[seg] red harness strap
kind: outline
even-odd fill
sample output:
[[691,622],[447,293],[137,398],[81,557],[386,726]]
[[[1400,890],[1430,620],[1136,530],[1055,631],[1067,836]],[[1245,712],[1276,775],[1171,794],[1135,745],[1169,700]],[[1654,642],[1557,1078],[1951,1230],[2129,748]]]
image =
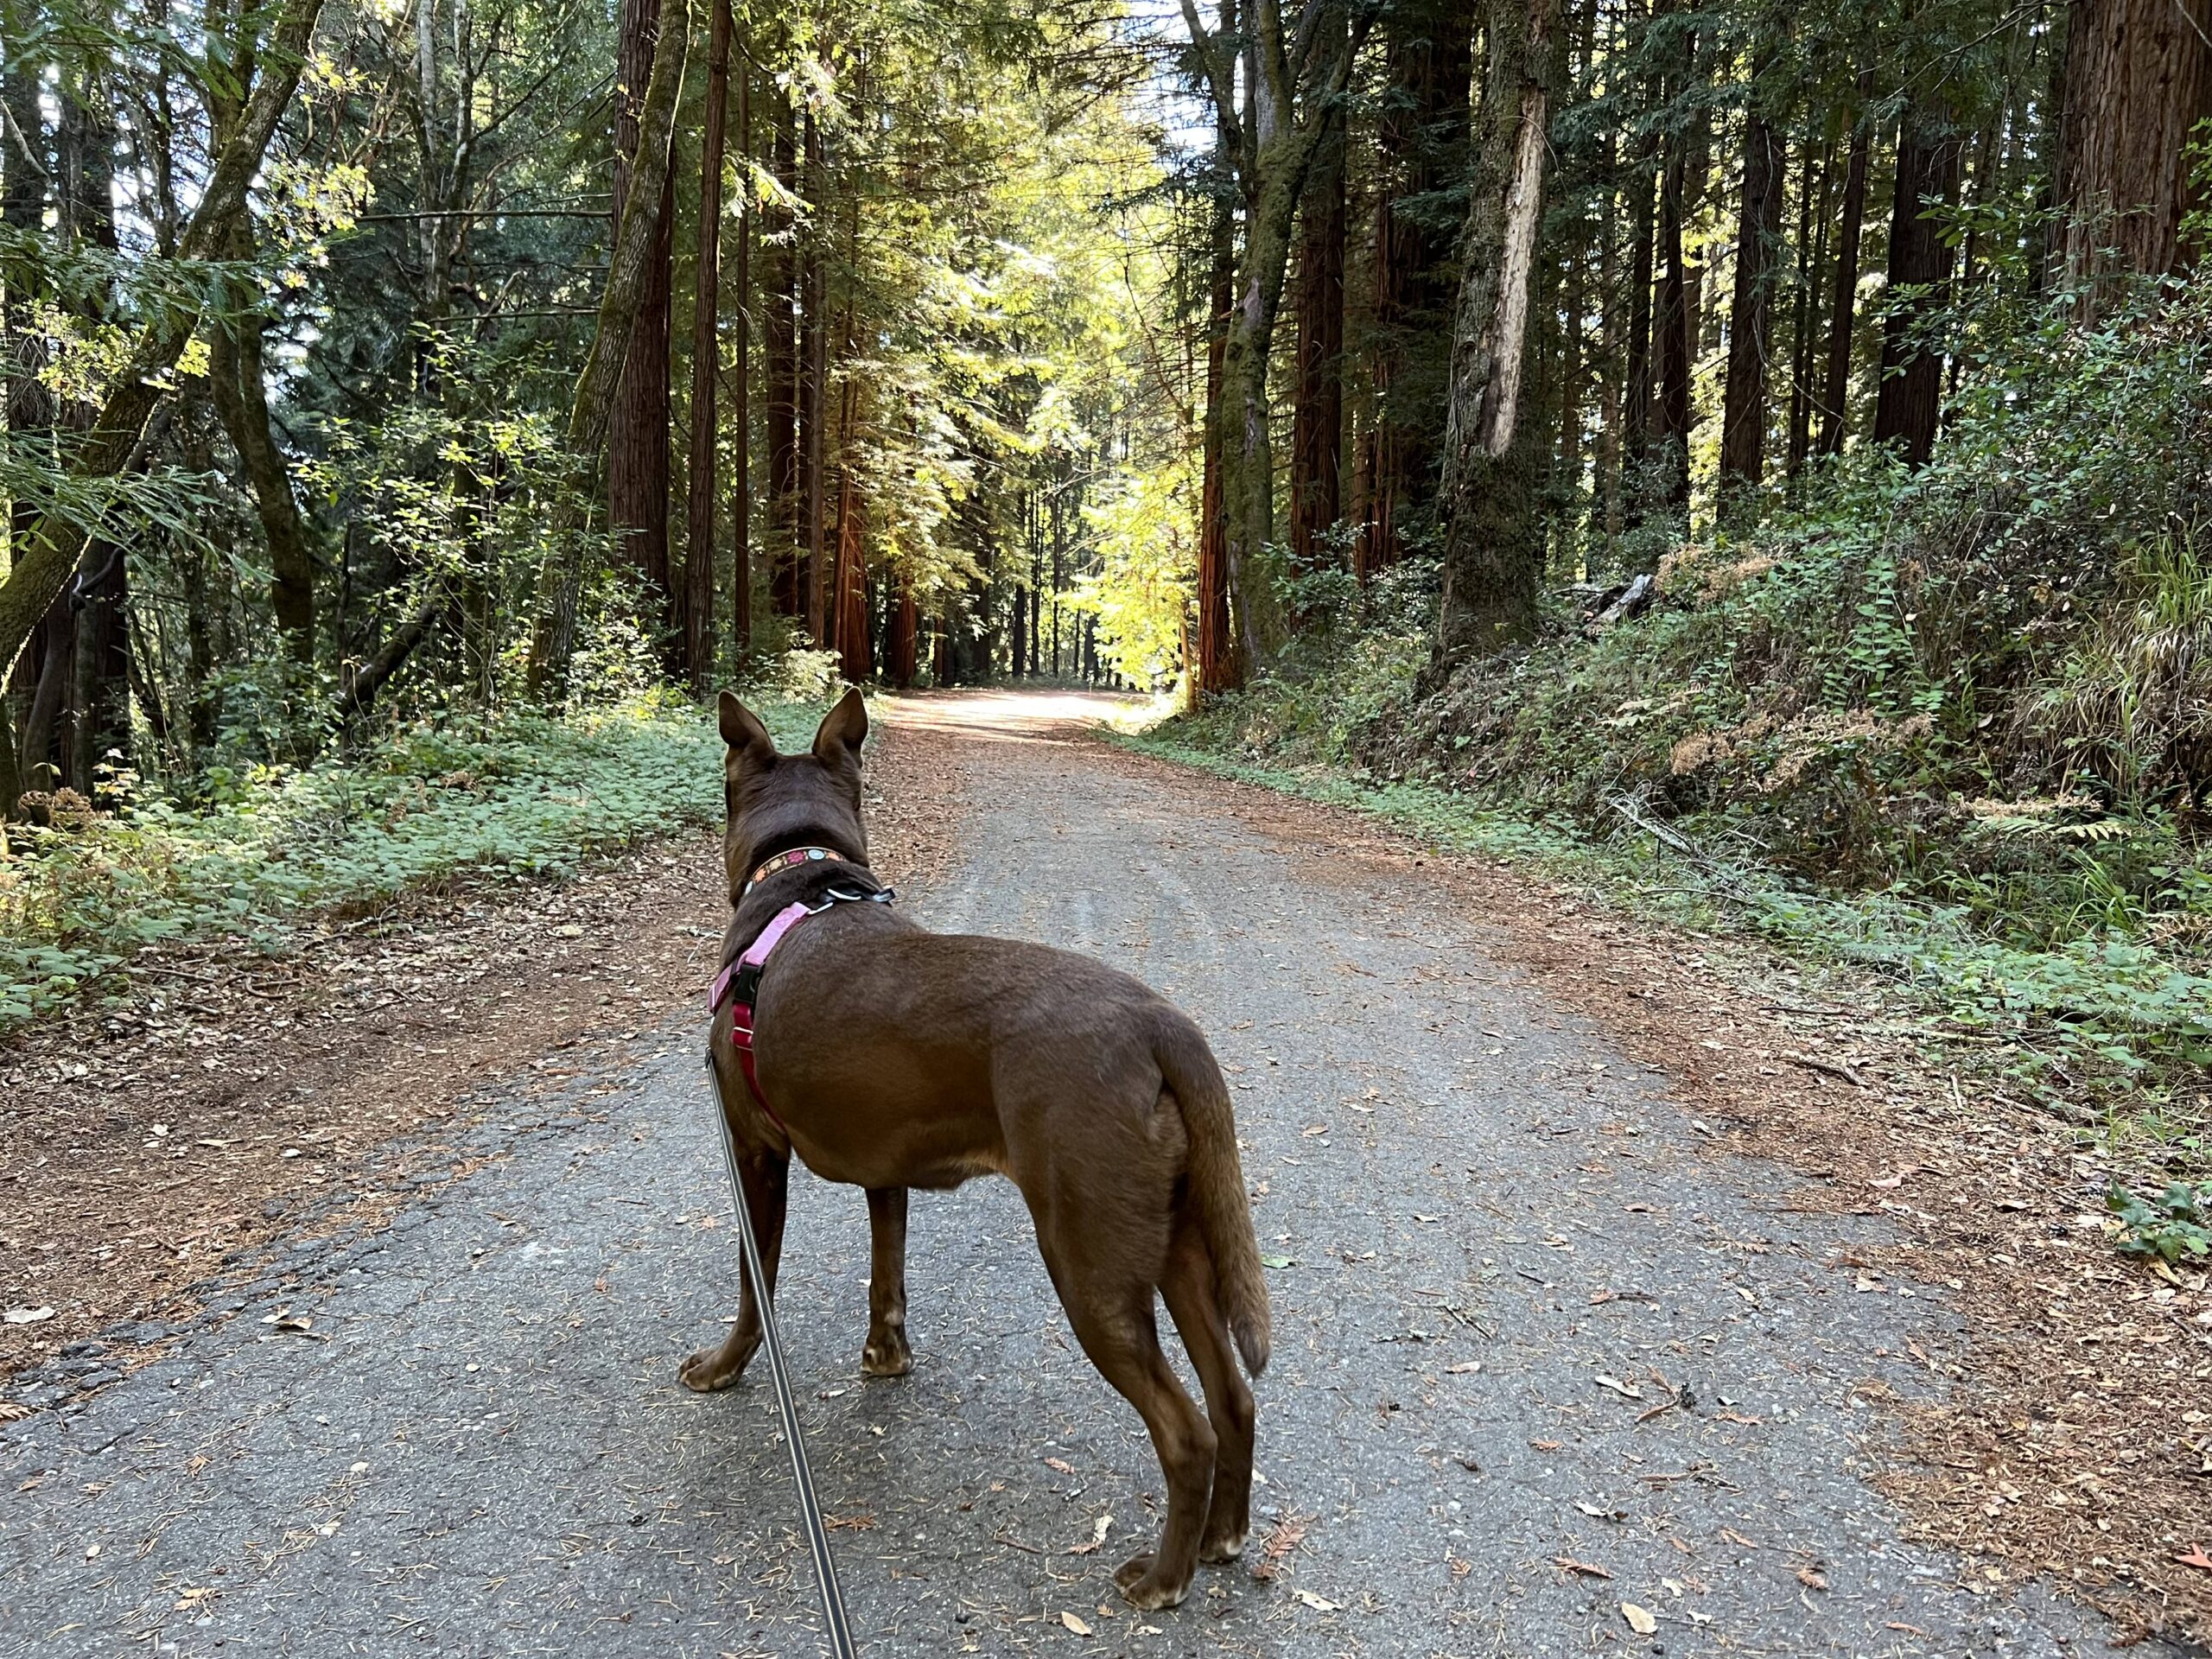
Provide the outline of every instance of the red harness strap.
[[737,961],[725,967],[713,983],[709,995],[710,1017],[718,1014],[724,1001],[728,1000],[731,1015],[730,1039],[753,1098],[772,1122],[788,1136],[790,1131],[767,1102],[758,1078],[754,1045],[753,996],[756,994],[760,972],[773,950],[798,922],[817,912],[796,902],[778,913]]

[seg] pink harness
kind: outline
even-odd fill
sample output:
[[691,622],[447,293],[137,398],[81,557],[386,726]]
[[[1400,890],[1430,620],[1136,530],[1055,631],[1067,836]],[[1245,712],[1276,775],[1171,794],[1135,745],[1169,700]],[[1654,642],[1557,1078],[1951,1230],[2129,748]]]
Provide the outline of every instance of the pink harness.
[[[727,1000],[731,1010],[730,1039],[751,1094],[762,1110],[788,1139],[790,1130],[767,1102],[758,1077],[754,1043],[754,1007],[762,971],[774,950],[799,922],[842,902],[891,902],[893,890],[884,887],[873,892],[830,891],[816,906],[793,902],[777,913],[738,958],[723,968],[711,985],[709,996],[710,1023]],[[812,857],[842,859],[842,855],[820,849],[798,849],[765,863],[747,884],[748,887],[768,874]]]
[[[730,1000],[731,1021],[730,1038],[750,1092],[763,1111],[788,1136],[789,1131],[766,1100],[758,1078],[754,1047],[753,990],[771,953],[797,924],[816,912],[796,902],[778,913],[740,957],[722,969],[709,989],[710,1017],[719,1012],[725,1000]],[[753,969],[743,1000],[731,1000],[731,993],[740,976],[747,969]]]

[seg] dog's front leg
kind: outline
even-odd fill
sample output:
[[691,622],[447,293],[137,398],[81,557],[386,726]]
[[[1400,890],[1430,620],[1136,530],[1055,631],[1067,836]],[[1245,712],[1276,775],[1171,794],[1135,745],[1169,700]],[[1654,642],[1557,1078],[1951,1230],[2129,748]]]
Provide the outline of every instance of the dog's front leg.
[[[747,1150],[741,1154],[738,1164],[741,1181],[758,1242],[771,1299],[774,1293],[786,1211],[789,1154]],[[699,1350],[682,1363],[679,1380],[696,1391],[710,1392],[727,1388],[738,1381],[761,1340],[760,1315],[750,1275],[741,1272],[741,1311],[726,1339],[718,1347]]]
[[904,1274],[909,1194],[904,1186],[867,1190],[872,1236],[869,1329],[862,1356],[863,1372],[874,1376],[901,1376],[912,1369],[912,1355],[906,1332],[906,1298]]

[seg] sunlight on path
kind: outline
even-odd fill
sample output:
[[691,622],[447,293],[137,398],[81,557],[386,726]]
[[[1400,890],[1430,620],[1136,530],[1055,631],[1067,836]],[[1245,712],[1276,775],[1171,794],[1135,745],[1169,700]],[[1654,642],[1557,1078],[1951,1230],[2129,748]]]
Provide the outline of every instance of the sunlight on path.
[[1033,690],[993,688],[934,693],[901,695],[886,699],[890,723],[963,738],[999,741],[1065,743],[1077,736],[1069,727],[1086,728],[1130,718],[1151,709],[1157,700],[1137,695],[1053,688]]

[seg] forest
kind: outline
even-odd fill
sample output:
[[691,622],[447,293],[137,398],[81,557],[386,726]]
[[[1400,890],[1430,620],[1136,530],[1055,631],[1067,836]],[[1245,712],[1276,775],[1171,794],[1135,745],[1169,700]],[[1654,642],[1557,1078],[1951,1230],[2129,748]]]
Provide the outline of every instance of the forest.
[[[2200,848],[2212,766],[2212,576],[2202,539],[2212,464],[2212,316],[2199,282],[2212,64],[2203,20],[2172,0],[1868,0],[1804,14],[1756,0],[1186,0],[1183,6],[931,5],[301,0],[191,11],[10,0],[4,19],[4,550],[0,600],[10,1011],[41,1008],[150,938],[274,903],[325,903],[457,864],[539,869],[661,810],[563,814],[539,787],[594,757],[609,771],[711,688],[1050,683],[1134,690],[1182,712],[1148,741],[1223,764],[1435,791],[1546,835],[1674,852],[1694,883],[1760,892],[1754,924],[1808,935],[1900,926],[2005,977],[2004,1017],[2056,1032],[2092,1071],[2196,1064],[2205,1052],[2212,889]],[[346,840],[365,811],[424,826],[410,852]]]
[[[2203,1652],[2212,1613],[2212,0],[0,0],[0,1630],[26,1650],[275,1651],[308,1627],[363,1650],[817,1653],[840,1623],[832,1551],[874,1651],[1333,1654]],[[1159,1341],[1158,1291],[1206,1397],[1204,1421]]]

